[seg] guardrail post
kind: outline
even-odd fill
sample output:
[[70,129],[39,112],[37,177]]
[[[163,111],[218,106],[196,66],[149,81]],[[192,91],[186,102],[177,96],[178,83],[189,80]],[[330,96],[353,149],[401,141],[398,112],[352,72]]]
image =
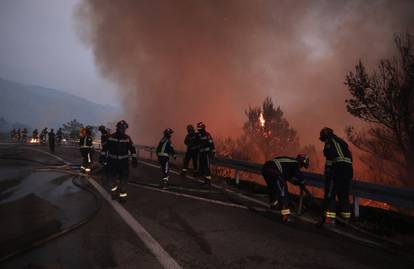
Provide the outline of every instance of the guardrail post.
[[236,169],[235,172],[235,181],[237,185],[240,183],[240,171]]
[[360,213],[359,202],[359,197],[358,197],[355,195],[353,195],[353,205],[354,217],[357,217],[355,218],[359,217]]

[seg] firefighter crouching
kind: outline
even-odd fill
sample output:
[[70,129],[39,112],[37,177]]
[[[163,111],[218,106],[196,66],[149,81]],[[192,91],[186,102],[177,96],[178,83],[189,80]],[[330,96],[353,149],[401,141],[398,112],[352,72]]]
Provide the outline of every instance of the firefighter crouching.
[[92,161],[93,141],[93,139],[91,135],[91,129],[89,128],[81,128],[80,133],[80,150],[83,161],[81,167],[81,172],[89,172],[91,171]]
[[162,172],[162,176],[161,185],[163,187],[167,185],[169,181],[169,162],[170,156],[173,156],[174,160],[176,158],[176,154],[171,141],[171,137],[173,133],[173,130],[169,128],[166,128],[163,133],[163,137],[160,141],[156,151],[157,152],[158,160],[160,164]]
[[192,165],[194,173],[198,173],[198,157],[200,146],[199,144],[198,133],[196,133],[193,125],[189,124],[187,127],[187,134],[185,138],[184,143],[187,147],[186,153],[184,157],[183,164],[183,166],[181,174],[184,175],[187,173],[190,160],[192,161]]
[[305,179],[300,169],[309,167],[309,157],[304,154],[300,154],[295,158],[281,156],[268,161],[262,166],[262,174],[266,182],[269,195],[270,208],[274,209],[276,208],[280,210],[282,222],[290,222],[289,196],[287,181],[288,181],[296,185],[304,185]]
[[210,184],[212,179],[211,175],[210,166],[210,161],[214,160],[215,152],[215,148],[212,136],[206,131],[206,127],[203,122],[199,122],[197,125],[199,145],[200,146],[199,153],[199,170],[200,174],[204,179],[206,184]]
[[324,150],[324,155],[326,159],[325,172],[324,215],[321,224],[335,224],[336,214],[336,197],[338,197],[340,205],[340,216],[346,220],[350,220],[351,216],[349,197],[350,187],[353,175],[352,158],[352,154],[348,147],[348,144],[342,139],[335,135],[332,129],[325,127],[320,131],[320,140],[325,143]]
[[129,173],[129,153],[131,154],[132,164],[133,167],[137,167],[138,164],[136,152],[134,145],[130,137],[125,133],[128,126],[127,122],[121,119],[116,126],[116,132],[112,134],[108,137],[106,145],[103,149],[107,157],[107,161],[110,184],[110,190],[113,200],[119,199],[119,202],[126,202],[127,198],[127,188]]

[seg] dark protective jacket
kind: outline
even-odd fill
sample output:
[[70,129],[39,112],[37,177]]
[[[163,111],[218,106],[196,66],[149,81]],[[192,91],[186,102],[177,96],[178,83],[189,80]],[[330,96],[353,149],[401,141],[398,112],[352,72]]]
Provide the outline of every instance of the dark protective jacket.
[[329,139],[325,142],[324,151],[324,155],[326,159],[325,169],[325,173],[329,173],[329,172],[335,164],[347,164],[351,166],[352,166],[352,155],[351,151],[350,151],[347,143],[342,139],[336,136],[333,136],[333,137]]
[[55,133],[54,132],[50,132],[49,135],[49,142],[50,144],[55,143]]
[[200,152],[215,152],[215,147],[212,136],[207,132],[200,132],[199,134],[198,132],[198,137],[200,148]]
[[107,145],[107,143],[110,135],[106,130],[102,132],[101,133],[101,143],[102,151],[104,151],[104,150]]
[[128,135],[121,133],[115,132],[108,137],[107,142],[103,148],[103,152],[107,153],[108,160],[112,161],[117,160],[121,160],[128,161],[129,157],[129,152],[133,160],[137,159],[136,151],[133,143],[131,139]]
[[163,137],[160,141],[156,151],[157,151],[157,156],[162,157],[169,157],[170,155],[174,156],[176,154],[174,149],[172,145],[171,139],[168,137]]
[[190,151],[198,151],[200,147],[199,140],[199,135],[195,132],[191,133],[188,133],[185,138],[184,142],[187,147],[187,150]]
[[305,183],[305,178],[300,169],[299,162],[294,158],[283,156],[279,156],[281,157],[276,157],[272,160],[266,162],[263,168],[266,172],[274,177],[280,176],[285,180],[289,181],[295,184],[300,183]]
[[91,136],[87,135],[82,137],[81,136],[79,144],[81,150],[89,150],[93,149],[93,138]]

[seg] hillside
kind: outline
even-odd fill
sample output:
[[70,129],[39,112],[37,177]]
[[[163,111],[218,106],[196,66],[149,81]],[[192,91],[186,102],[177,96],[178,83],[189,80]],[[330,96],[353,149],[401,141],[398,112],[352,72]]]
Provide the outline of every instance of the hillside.
[[36,128],[41,128],[45,126],[55,128],[59,126],[63,123],[75,118],[83,123],[93,125],[108,122],[116,119],[119,115],[121,110],[113,106],[97,104],[82,98],[53,89],[30,85],[26,85],[3,79],[0,78],[0,116],[10,122],[18,122]]

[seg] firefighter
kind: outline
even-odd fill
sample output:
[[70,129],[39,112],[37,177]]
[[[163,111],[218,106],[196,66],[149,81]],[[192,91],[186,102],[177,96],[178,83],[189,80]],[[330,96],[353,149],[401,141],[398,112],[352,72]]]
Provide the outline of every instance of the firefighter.
[[89,128],[81,128],[80,131],[80,150],[83,160],[82,164],[80,168],[82,173],[83,172],[89,172],[91,171],[92,161],[93,141],[93,139],[91,135],[91,129]]
[[138,164],[136,152],[135,148],[131,139],[126,133],[128,126],[127,121],[121,120],[116,124],[116,132],[112,134],[108,137],[106,146],[103,148],[107,157],[108,169],[110,184],[110,190],[113,200],[119,199],[119,202],[126,202],[127,198],[127,188],[129,173],[129,153],[131,154],[132,164],[133,167],[137,167]]
[[55,145],[55,136],[54,129],[51,129],[50,133],[49,134],[49,139],[48,139],[50,151],[52,153],[54,153]]
[[46,126],[42,131],[40,135],[40,141],[42,144],[46,143],[48,133],[48,129]]
[[340,204],[340,213],[341,217],[348,221],[351,217],[349,197],[350,187],[353,175],[352,154],[346,142],[342,139],[335,135],[332,129],[325,127],[320,131],[320,140],[325,143],[323,152],[326,159],[325,168],[325,182],[324,205],[324,215],[320,224],[335,224],[336,214],[336,198],[337,196]]
[[176,158],[176,154],[174,149],[172,145],[171,138],[173,131],[171,128],[166,128],[163,133],[163,137],[160,141],[156,151],[157,151],[158,160],[161,166],[161,168],[163,176],[161,182],[161,186],[163,187],[167,185],[169,181],[169,160],[171,155],[174,159]]
[[215,152],[215,148],[212,136],[206,131],[206,127],[203,122],[199,122],[197,125],[199,145],[199,170],[200,174],[204,179],[206,184],[210,184],[212,179],[211,175],[210,166],[210,161],[214,160]]
[[182,173],[180,174],[185,175],[188,170],[188,167],[191,159],[194,173],[197,173],[198,169],[198,155],[200,147],[199,143],[198,134],[199,133],[196,133],[193,125],[189,124],[187,127],[187,134],[185,138],[184,142],[187,147],[186,153],[184,157],[183,164]]
[[38,141],[39,138],[39,134],[37,129],[34,129],[33,133],[32,131],[32,138],[36,141]]
[[56,134],[57,139],[57,143],[59,146],[62,142],[63,136],[62,128],[59,128]]
[[21,134],[22,136],[21,130],[22,129],[18,128],[16,133],[17,137],[17,141],[20,142],[21,142]]
[[27,136],[28,132],[27,128],[23,128],[22,133],[22,142],[26,143],[27,141]]
[[273,209],[277,206],[281,214],[281,218],[283,222],[289,222],[290,220],[289,197],[287,181],[291,182],[292,184],[301,186],[305,183],[305,179],[300,169],[309,167],[309,157],[304,154],[300,154],[295,158],[281,156],[268,161],[262,166],[262,174],[266,182],[269,195],[270,208]]
[[99,163],[103,164],[101,165],[106,165],[106,154],[107,150],[106,149],[107,143],[109,136],[110,135],[108,130],[105,128],[106,127],[102,125],[98,127],[99,132],[100,130],[101,136],[101,153],[99,159]]
[[17,129],[13,128],[10,134],[11,139],[14,140],[16,139],[16,133],[17,135],[16,131],[16,130]]

